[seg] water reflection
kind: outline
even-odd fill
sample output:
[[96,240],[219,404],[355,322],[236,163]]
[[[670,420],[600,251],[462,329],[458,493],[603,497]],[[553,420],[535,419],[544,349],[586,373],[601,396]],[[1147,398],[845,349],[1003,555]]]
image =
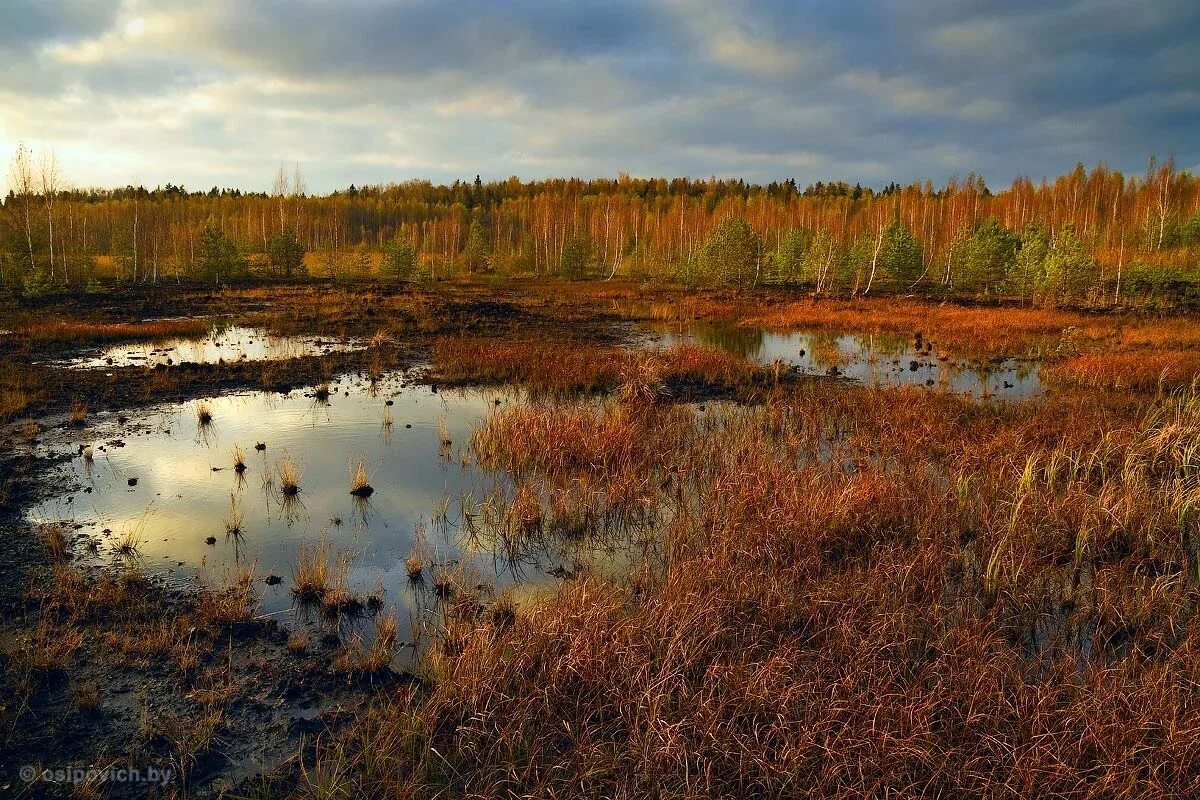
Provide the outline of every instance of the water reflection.
[[[154,407],[126,426],[99,414],[85,434],[97,437],[90,462],[81,453],[61,466],[60,485],[72,488],[28,511],[34,521],[70,520],[80,525],[81,541],[95,541],[97,558],[127,557],[160,574],[189,581],[204,567],[212,575],[238,564],[257,563],[258,575],[282,578],[273,584],[259,583],[263,613],[294,618],[293,579],[302,549],[324,541],[335,554],[353,553],[345,567],[346,588],[364,598],[381,593],[400,615],[424,613],[437,604],[420,587],[446,576],[487,596],[504,591],[528,592],[585,568],[618,575],[631,557],[617,534],[563,536],[551,528],[523,534],[509,529],[506,515],[514,492],[511,478],[476,467],[467,450],[471,431],[499,406],[525,398],[511,391],[430,391],[399,374],[384,377],[373,397],[366,378],[344,378],[330,386],[330,398],[315,407],[310,393],[249,393],[206,400],[212,419],[198,431],[197,401]],[[348,464],[370,464],[371,497],[354,497]],[[410,581],[406,560],[418,551],[424,564],[422,580]],[[136,546],[122,548],[127,531],[135,531]],[[293,479],[300,490],[284,491]]]
[[1022,359],[956,359],[939,352],[932,342],[895,335],[831,333],[826,331],[777,333],[751,327],[698,322],[650,324],[652,347],[666,347],[679,342],[696,342],[715,347],[760,363],[782,362],[797,367],[802,373],[840,376],[873,385],[921,385],[978,397],[1027,398],[1042,393],[1038,362]]
[[357,340],[303,335],[279,336],[258,328],[217,325],[207,335],[199,337],[181,337],[152,342],[115,344],[92,353],[64,361],[59,365],[74,369],[139,366],[174,365],[185,363],[209,364],[283,359],[365,349],[365,343]]

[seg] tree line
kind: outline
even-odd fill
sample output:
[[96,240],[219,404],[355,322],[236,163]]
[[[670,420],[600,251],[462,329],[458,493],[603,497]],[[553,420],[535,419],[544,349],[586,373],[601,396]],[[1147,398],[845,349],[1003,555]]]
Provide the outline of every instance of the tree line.
[[1107,304],[1143,299],[1192,302],[1200,293],[1200,184],[1195,176],[1152,158],[1144,175],[1128,176],[1101,166],[1035,182],[1023,177],[995,193],[975,174],[937,188],[928,182],[875,188],[823,181],[801,188],[792,179],[761,185],[726,179],[646,178],[459,181],[444,186],[425,181],[348,188],[323,195],[308,194],[301,169],[279,167],[268,193],[216,188],[192,192],[181,186],[80,189],[68,187],[54,153],[36,155],[21,145],[11,161],[9,190],[0,217],[0,283],[11,293],[100,290],[127,283],[304,278],[434,280],[458,274],[538,275],[580,279],[622,276],[699,285],[798,285],[818,293],[857,294],[903,291],[959,293],[1007,297],[1040,303]]

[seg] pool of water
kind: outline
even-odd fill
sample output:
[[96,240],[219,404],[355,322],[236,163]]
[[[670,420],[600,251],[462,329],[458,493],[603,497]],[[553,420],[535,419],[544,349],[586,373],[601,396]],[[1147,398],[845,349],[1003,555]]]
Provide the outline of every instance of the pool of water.
[[364,349],[365,343],[355,340],[303,335],[277,336],[262,329],[239,326],[215,326],[206,336],[173,338],[154,342],[117,344],[63,361],[60,365],[75,369],[91,369],[113,367],[169,365],[187,363],[210,364],[244,361],[265,361]]
[[1040,378],[1040,364],[1024,359],[957,359],[940,352],[934,343],[893,335],[852,334],[821,332],[798,332],[778,333],[750,327],[717,325],[705,322],[657,323],[649,325],[649,346],[667,347],[680,342],[691,342],[719,348],[760,363],[784,362],[807,374],[836,375],[864,383],[882,386],[917,385],[980,397],[1022,399],[1036,396],[1044,391]]
[[[295,621],[298,616],[290,589],[302,547],[324,546],[349,560],[348,586],[365,597],[382,593],[385,607],[396,607],[403,631],[406,616],[424,614],[436,601],[431,590],[435,574],[444,573],[479,591],[483,599],[508,590],[518,602],[545,586],[585,568],[603,574],[620,574],[634,555],[620,546],[583,537],[561,542],[549,536],[506,542],[484,523],[482,510],[490,497],[498,508],[512,487],[510,478],[475,466],[469,446],[470,431],[496,409],[525,398],[508,390],[435,391],[398,372],[379,382],[345,378],[331,385],[328,401],[315,398],[315,392],[250,393],[151,407],[124,424],[100,414],[81,435],[93,445],[91,462],[75,447],[56,477],[65,492],[28,510],[33,522],[66,522],[78,530],[76,552],[100,560],[135,559],[147,570],[182,581],[198,577],[216,580],[229,566],[255,563],[259,577],[280,576],[279,584],[259,583],[263,612]],[[286,454],[300,468],[300,491],[293,500],[280,491],[278,464]],[[351,476],[362,459],[375,492],[365,500],[350,495]],[[423,581],[411,582],[404,563],[415,550],[423,555],[426,567]],[[139,535],[136,556],[120,555],[119,544],[131,530]],[[234,468],[234,447],[244,451],[246,468],[240,475]],[[207,403],[212,423],[199,423],[198,403]],[[238,514],[242,516],[238,534],[229,534],[225,527]]]

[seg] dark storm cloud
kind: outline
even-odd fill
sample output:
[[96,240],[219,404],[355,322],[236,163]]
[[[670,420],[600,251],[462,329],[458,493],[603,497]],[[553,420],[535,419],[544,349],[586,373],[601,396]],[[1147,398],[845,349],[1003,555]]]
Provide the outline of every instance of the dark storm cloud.
[[708,2],[676,0],[588,2],[284,2],[280,0],[192,2],[56,3],[23,0],[0,7],[0,101],[9,110],[0,121],[0,145],[12,147],[19,138],[56,145],[79,182],[124,183],[131,165],[144,181],[226,182],[261,188],[279,159],[304,161],[314,189],[416,177],[520,176],[643,174],[737,175],[751,180],[840,178],[873,183],[980,173],[999,185],[1019,174],[1057,174],[1080,160],[1137,172],[1151,153],[1174,154],[1183,167],[1200,165],[1200,5],[1179,0],[1078,0],[1064,3],[927,0],[923,2]]

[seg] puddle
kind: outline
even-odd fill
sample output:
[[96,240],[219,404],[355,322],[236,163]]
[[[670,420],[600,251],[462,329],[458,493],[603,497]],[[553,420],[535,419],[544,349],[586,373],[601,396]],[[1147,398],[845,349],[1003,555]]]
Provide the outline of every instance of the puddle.
[[[97,542],[96,560],[119,560],[118,544],[129,530],[141,533],[136,558],[146,570],[185,582],[204,572],[217,579],[230,565],[257,563],[257,575],[283,578],[276,586],[259,582],[262,612],[288,621],[298,619],[290,589],[302,546],[326,542],[335,557],[341,550],[353,554],[347,585],[365,596],[383,590],[385,607],[395,607],[404,632],[409,614],[418,615],[435,606],[434,574],[442,569],[486,595],[510,588],[517,600],[585,567],[601,574],[621,574],[633,552],[587,536],[561,542],[547,535],[514,547],[478,521],[488,498],[513,489],[508,477],[478,468],[467,457],[470,432],[493,410],[524,398],[507,390],[434,391],[394,373],[371,388],[366,380],[346,379],[332,385],[328,402],[318,401],[311,392],[251,393],[149,408],[123,427],[101,414],[82,435],[93,442],[93,461],[89,464],[80,453],[59,467],[58,481],[72,490],[31,508],[27,515],[34,522],[70,521],[79,528],[76,552],[83,553],[88,538]],[[278,486],[278,462],[287,453],[299,467],[301,490],[292,502]],[[365,501],[350,495],[351,472],[363,458],[375,492]],[[423,583],[411,583],[404,563],[422,538],[427,564]],[[225,532],[233,504],[243,515],[240,536]],[[245,474],[235,472],[232,451],[236,445],[245,452]],[[213,422],[201,427],[196,410],[206,402]],[[264,485],[264,476],[274,476],[275,485]]]
[[111,367],[170,365],[185,363],[209,364],[283,359],[365,349],[365,343],[356,340],[311,336],[274,336],[262,329],[238,326],[215,326],[206,336],[173,338],[154,342],[116,344],[95,352],[54,363],[73,369],[93,369]]
[[683,324],[653,323],[649,325],[652,347],[667,347],[680,342],[693,342],[715,347],[760,363],[771,363],[777,360],[796,367],[805,374],[837,375],[863,383],[881,386],[917,385],[980,397],[1023,399],[1043,393],[1038,362],[1024,359],[993,359],[973,360],[955,359],[939,352],[935,343],[922,342],[920,349],[913,339],[895,335],[843,334],[823,332],[776,333],[743,326],[724,326],[701,322]]

